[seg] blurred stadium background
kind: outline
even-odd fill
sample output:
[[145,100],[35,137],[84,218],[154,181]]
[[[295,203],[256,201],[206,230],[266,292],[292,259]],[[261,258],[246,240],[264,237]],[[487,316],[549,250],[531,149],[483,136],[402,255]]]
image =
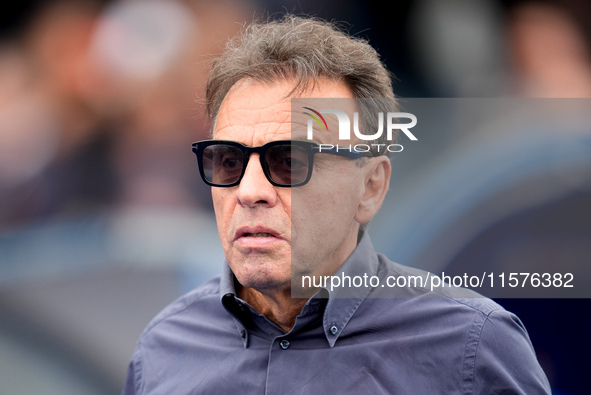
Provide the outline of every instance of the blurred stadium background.
[[[208,125],[201,103],[208,66],[227,40],[256,17],[273,18],[284,12],[303,13],[339,22],[350,33],[370,40],[396,77],[394,88],[405,106],[405,98],[426,98],[422,106],[463,105],[469,110],[498,107],[495,126],[450,121],[457,128],[425,127],[419,143],[395,158],[392,188],[383,211],[369,227],[377,250],[402,263],[442,271],[462,271],[468,267],[510,267],[518,260],[546,267],[582,268],[591,263],[591,129],[584,121],[566,128],[518,121],[509,129],[501,121],[511,108],[575,108],[585,115],[591,104],[591,58],[591,4],[586,0],[405,0],[394,2],[371,0],[214,0],[7,0],[0,11],[0,394],[119,394],[137,336],[153,316],[169,302],[219,272],[223,258],[216,231],[208,188],[201,183],[189,143],[207,137]],[[502,298],[497,301],[523,319],[555,394],[587,394],[588,357],[591,353],[591,300],[583,297],[575,299]],[[461,101],[428,101],[434,98],[457,98]]]

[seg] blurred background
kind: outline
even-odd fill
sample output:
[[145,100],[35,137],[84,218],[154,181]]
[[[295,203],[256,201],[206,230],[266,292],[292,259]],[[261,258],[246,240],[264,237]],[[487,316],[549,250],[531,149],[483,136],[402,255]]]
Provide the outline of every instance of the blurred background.
[[[350,33],[369,40],[395,76],[394,90],[408,108],[414,103],[406,98],[458,98],[462,101],[421,101],[421,108],[446,111],[462,102],[462,115],[494,107],[495,123],[484,125],[453,117],[447,128],[428,122],[419,135],[419,142],[394,159],[393,186],[382,213],[369,227],[377,250],[404,264],[432,269],[461,272],[477,262],[485,267],[510,268],[516,260],[573,269],[591,263],[591,130],[583,117],[577,124],[502,122],[517,107],[528,121],[559,109],[585,115],[591,104],[591,54],[591,3],[586,0],[445,0],[402,0],[391,4],[376,0],[251,0],[4,0],[0,17],[0,394],[118,394],[138,335],[153,316],[169,302],[219,272],[223,261],[208,189],[201,181],[189,143],[207,137],[209,125],[201,105],[209,66],[226,41],[256,17],[275,18],[285,12],[304,13],[339,22]],[[497,301],[523,319],[555,394],[586,394],[591,340],[591,302],[583,293],[579,299],[502,298]]]

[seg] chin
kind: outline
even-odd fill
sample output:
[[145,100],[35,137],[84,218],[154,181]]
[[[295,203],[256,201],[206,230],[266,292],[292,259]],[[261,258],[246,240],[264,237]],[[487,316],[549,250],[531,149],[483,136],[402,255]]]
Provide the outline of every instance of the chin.
[[243,287],[250,288],[254,289],[261,292],[272,291],[279,291],[291,288],[291,277],[280,276],[265,276],[258,273],[258,275],[254,276],[235,274],[238,281]]

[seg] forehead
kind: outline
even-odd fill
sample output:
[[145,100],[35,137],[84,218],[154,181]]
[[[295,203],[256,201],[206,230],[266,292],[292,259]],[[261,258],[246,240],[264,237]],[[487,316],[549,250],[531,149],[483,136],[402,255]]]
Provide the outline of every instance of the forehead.
[[258,146],[270,141],[277,140],[291,139],[291,104],[290,99],[294,97],[321,98],[353,98],[352,93],[344,82],[327,79],[319,79],[316,84],[310,84],[311,88],[298,95],[289,96],[295,85],[295,81],[287,80],[271,83],[267,83],[249,80],[242,80],[233,86],[222,103],[216,121],[213,134],[213,139],[233,140],[252,146]]

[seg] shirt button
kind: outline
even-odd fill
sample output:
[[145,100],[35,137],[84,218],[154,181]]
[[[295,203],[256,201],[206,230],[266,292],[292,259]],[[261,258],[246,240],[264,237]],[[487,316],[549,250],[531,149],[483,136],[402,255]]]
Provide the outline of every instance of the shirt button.
[[338,332],[338,327],[335,325],[334,325],[330,328],[330,332],[332,335],[336,335]]
[[282,340],[280,343],[281,348],[285,350],[289,348],[290,344],[291,343],[287,340]]

